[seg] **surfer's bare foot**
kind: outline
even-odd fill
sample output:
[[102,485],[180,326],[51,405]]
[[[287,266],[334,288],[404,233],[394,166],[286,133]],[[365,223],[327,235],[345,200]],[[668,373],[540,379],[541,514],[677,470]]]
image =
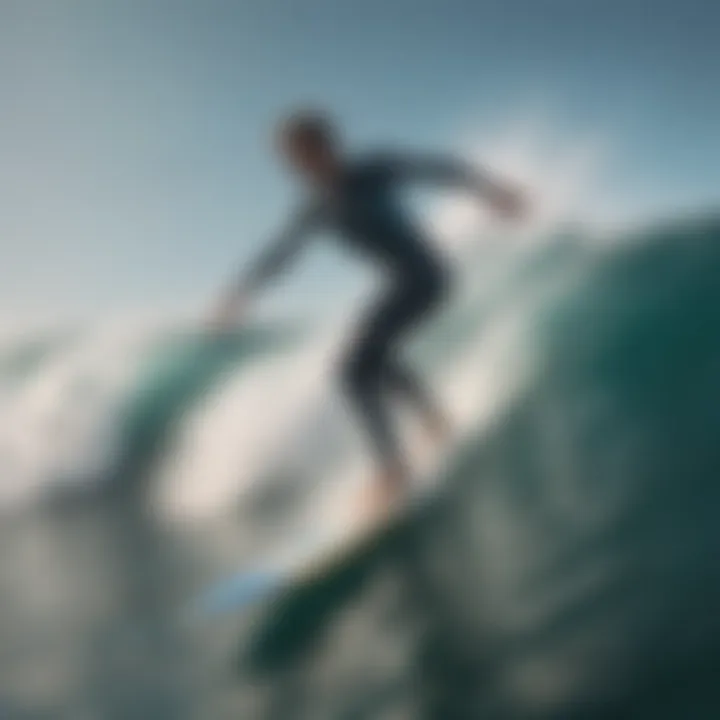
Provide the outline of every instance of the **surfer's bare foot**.
[[429,440],[434,443],[440,444],[446,440],[450,436],[452,429],[452,425],[448,417],[441,411],[436,409],[425,416],[424,423],[425,430]]
[[367,514],[371,517],[383,517],[391,512],[403,498],[407,488],[409,479],[407,471],[398,464],[388,466],[380,470],[368,489],[365,503]]

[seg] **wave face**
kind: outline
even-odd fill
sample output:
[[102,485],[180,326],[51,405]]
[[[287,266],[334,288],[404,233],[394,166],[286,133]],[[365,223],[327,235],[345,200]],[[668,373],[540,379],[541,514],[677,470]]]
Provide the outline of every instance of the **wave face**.
[[[383,607],[381,573],[370,572],[368,558],[332,585],[319,583],[311,599],[283,605],[255,636],[254,663],[270,674],[293,666],[333,686],[328,673],[339,683],[361,665],[377,695],[356,693],[357,707],[384,707],[389,675],[418,689],[421,711],[409,704],[409,717],[516,718],[713,717],[720,711],[715,686],[720,659],[720,570],[717,563],[720,451],[720,334],[717,321],[720,304],[720,223],[714,219],[657,226],[599,250],[579,251],[574,237],[546,246],[502,279],[503,289],[463,331],[464,338],[480,331],[486,355],[473,346],[454,350],[471,363],[469,373],[452,366],[470,411],[446,388],[445,396],[466,425],[466,441],[449,466],[442,505],[411,528],[411,542],[391,540],[375,555],[376,568],[385,565],[403,598],[404,618],[414,617],[414,628],[400,645],[401,664],[388,668],[388,633],[400,635],[399,624],[379,630],[369,619]],[[314,707],[346,707],[353,702],[328,695]],[[316,634],[332,623],[335,630],[319,651],[315,647]],[[457,315],[444,330],[460,326]]]
[[[341,600],[323,599],[297,626],[331,623],[317,608],[332,609],[333,634],[285,661],[315,689],[305,697],[307,711],[280,678],[268,691],[270,704],[292,703],[293,717],[374,717],[398,702],[410,717],[575,718],[716,717],[720,637],[719,507],[720,433],[720,220],[711,218],[666,223],[599,243],[576,233],[559,234],[519,250],[499,249],[467,269],[459,300],[415,342],[410,352],[436,382],[465,439],[450,463],[442,511],[417,528],[417,555],[411,564],[391,563]],[[218,572],[236,567],[239,559],[293,544],[308,526],[326,523],[349,501],[355,479],[365,477],[366,462],[331,381],[332,360],[344,341],[344,329],[330,325],[313,332],[266,326],[217,342],[192,332],[163,329],[78,333],[8,342],[0,349],[2,500],[7,511],[68,492],[130,488],[165,520],[202,521],[215,530],[233,524],[232,539],[186,553],[187,541],[159,533],[147,520],[117,523],[90,522],[71,534],[43,527],[54,573],[42,585],[73,577],[63,593],[95,604],[75,621],[69,642],[79,669],[132,697],[135,682],[173,706],[208,708],[193,717],[221,717],[238,693],[254,708],[256,690],[216,688],[205,677],[187,682],[204,653],[217,651],[216,638],[187,639],[166,612]],[[111,649],[140,618],[166,652],[147,646],[135,675],[106,652],[93,656],[98,634]],[[19,565],[13,587],[34,589],[40,574],[27,575],[20,564],[37,561],[36,543],[22,562],[3,554],[6,569]],[[27,659],[66,668],[68,652],[33,657],[30,647]],[[77,563],[77,552],[97,554],[92,573]],[[385,623],[379,619],[400,597],[404,610]],[[25,618],[26,604],[17,602],[13,613]]]
[[[720,330],[717,321],[720,304],[720,225],[715,219],[660,226],[634,236],[586,265],[576,282],[544,303],[533,317],[531,377],[513,398],[492,430],[472,439],[453,467],[445,515],[424,534],[425,561],[440,598],[423,596],[423,586],[410,578],[410,585],[441,619],[442,648],[487,648],[469,661],[475,672],[470,689],[459,680],[456,697],[473,697],[493,717],[712,717],[719,711],[713,678],[720,664],[720,570],[717,563],[720,451]],[[475,691],[479,666],[490,672],[491,684]],[[458,706],[445,696],[442,717]],[[430,665],[424,668],[430,679],[438,672]]]

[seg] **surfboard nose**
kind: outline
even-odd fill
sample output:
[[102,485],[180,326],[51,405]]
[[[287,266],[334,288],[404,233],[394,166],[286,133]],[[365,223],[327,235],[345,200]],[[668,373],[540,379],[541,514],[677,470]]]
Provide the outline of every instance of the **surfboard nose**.
[[199,618],[224,614],[241,610],[270,596],[275,590],[279,589],[283,581],[283,576],[280,572],[267,570],[253,570],[239,573],[212,587],[200,596],[192,605],[190,609],[191,616]]

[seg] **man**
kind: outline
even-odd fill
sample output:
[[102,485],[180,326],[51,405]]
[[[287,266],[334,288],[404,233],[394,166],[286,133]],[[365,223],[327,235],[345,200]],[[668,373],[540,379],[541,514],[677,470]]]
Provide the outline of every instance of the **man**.
[[389,154],[353,159],[345,155],[333,124],[320,113],[300,112],[283,121],[278,134],[279,149],[283,158],[305,183],[311,195],[277,240],[266,249],[221,304],[218,321],[225,324],[267,283],[291,262],[313,231],[332,228],[345,243],[373,262],[387,277],[389,288],[364,319],[340,372],[344,387],[366,429],[379,468],[371,503],[385,510],[397,500],[408,480],[408,470],[391,422],[391,401],[401,397],[418,411],[430,435],[441,439],[448,427],[448,422],[422,381],[396,354],[408,332],[437,309],[450,293],[450,277],[445,261],[433,250],[393,196],[397,186],[410,181],[426,181],[461,186],[479,195],[503,216],[512,217],[521,213],[522,201],[517,192],[460,163],[442,158],[401,156]]

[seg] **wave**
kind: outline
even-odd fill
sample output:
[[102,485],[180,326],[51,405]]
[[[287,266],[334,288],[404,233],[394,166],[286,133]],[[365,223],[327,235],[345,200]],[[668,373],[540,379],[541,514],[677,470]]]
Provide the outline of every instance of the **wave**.
[[[382,695],[389,674],[410,709],[421,706],[426,717],[665,717],[667,708],[716,713],[720,584],[717,561],[720,448],[720,332],[716,324],[720,297],[720,221],[708,218],[662,223],[579,253],[554,246],[541,251],[523,272],[506,277],[492,302],[486,299],[476,342],[456,353],[449,376],[457,380],[457,394],[447,385],[444,394],[466,426],[466,439],[444,473],[441,502],[396,533],[388,534],[341,571],[305,585],[252,617],[240,643],[244,666],[274,678],[279,689],[288,669],[302,674],[308,687],[321,678],[329,689],[359,666],[368,669],[357,695],[308,694],[308,717],[333,702],[348,714],[371,696],[373,660],[402,632],[403,669],[380,669],[373,683],[378,707],[393,703]],[[384,624],[380,610],[399,601],[403,611]],[[560,255],[542,271],[548,251]]]
[[[318,486],[363,461],[332,380],[332,362],[352,324],[345,321],[313,329],[272,324],[246,329],[234,336],[213,340],[200,330],[167,326],[49,334],[6,344],[0,349],[0,464],[5,478],[0,503],[7,508],[78,488],[132,488],[152,494],[160,513],[205,516],[235,509],[238,498],[260,478],[289,478],[289,484]],[[670,236],[717,236],[719,223],[712,219],[660,226],[600,245],[580,231],[556,233],[519,248],[494,246],[492,254],[477,254],[470,269],[465,268],[459,300],[414,343],[414,357],[454,399],[448,400],[469,425],[482,416],[484,406],[510,402],[512,393],[497,378],[499,367],[519,381],[533,363],[533,342],[550,312],[559,323],[552,297],[566,297],[560,307],[572,308],[586,278],[610,260],[619,263],[627,244],[659,247]]]
[[133,483],[133,474],[142,475],[160,448],[161,441],[186,409],[227,372],[241,367],[255,357],[274,352],[296,341],[296,333],[280,328],[253,328],[238,336],[213,339],[198,330],[127,328],[26,339],[6,348],[0,359],[0,461],[6,481],[0,494],[0,503],[7,508],[73,489]]

